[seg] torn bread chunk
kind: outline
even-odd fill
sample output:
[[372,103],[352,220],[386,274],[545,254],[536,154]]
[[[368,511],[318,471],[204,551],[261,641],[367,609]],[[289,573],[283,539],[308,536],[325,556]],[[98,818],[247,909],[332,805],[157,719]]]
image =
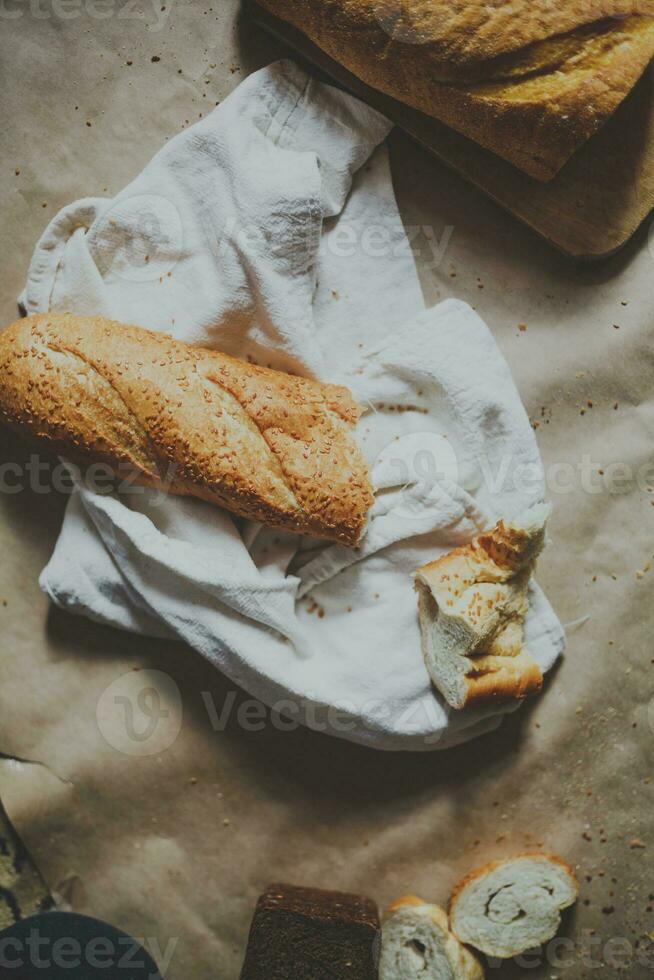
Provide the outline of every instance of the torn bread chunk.
[[461,942],[468,943],[487,955],[502,958],[510,958],[550,940],[560,928],[562,910],[575,903],[578,893],[578,882],[573,871],[565,861],[553,855],[525,854],[508,860],[494,862],[469,874],[460,884],[452,896],[450,907],[451,928]]
[[549,505],[536,504],[514,521],[501,521],[490,531],[480,534],[468,545],[456,549],[439,559],[420,568],[415,575],[414,586],[417,592],[423,656],[432,682],[451,706],[460,709],[475,703],[521,699],[541,689],[543,679],[540,667],[523,646],[523,626],[529,604],[528,589],[537,558],[544,545]]
[[398,900],[387,910],[382,927],[382,948],[380,966],[380,980],[467,980],[483,980],[484,971],[477,957],[460,943],[450,930],[447,913],[437,905],[429,904],[414,896],[407,896]]

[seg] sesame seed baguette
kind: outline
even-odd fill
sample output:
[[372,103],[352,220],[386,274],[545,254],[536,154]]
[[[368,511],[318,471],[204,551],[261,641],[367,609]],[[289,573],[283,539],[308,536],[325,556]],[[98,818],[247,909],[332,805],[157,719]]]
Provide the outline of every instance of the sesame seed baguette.
[[225,354],[194,347],[158,333],[100,318],[55,314],[44,314],[17,321],[0,335],[0,421],[40,445],[83,465],[93,462],[107,463],[119,475],[133,473],[136,482],[217,504],[236,515],[276,527],[353,546],[361,537],[373,499],[366,465],[353,433],[361,411],[346,388],[300,378],[237,360]]

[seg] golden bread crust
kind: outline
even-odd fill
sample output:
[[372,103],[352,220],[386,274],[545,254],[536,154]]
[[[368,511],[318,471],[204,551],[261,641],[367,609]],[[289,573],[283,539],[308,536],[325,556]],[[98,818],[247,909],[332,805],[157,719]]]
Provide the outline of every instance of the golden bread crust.
[[484,668],[489,672],[470,675],[466,680],[467,693],[465,705],[486,703],[496,701],[521,700],[540,691],[543,685],[543,675],[539,666],[527,652],[514,659],[501,661],[497,658],[481,658]]
[[387,918],[404,908],[419,907],[429,904],[417,896],[411,894],[402,896],[391,903],[386,910],[383,918]]
[[361,536],[373,498],[366,466],[352,432],[361,412],[347,389],[293,376],[240,361],[227,355],[190,346],[163,335],[97,317],[44,314],[16,322],[0,335],[0,421],[78,463],[105,462],[118,471],[136,472],[138,481],[220,505],[236,515],[276,527],[355,545]]
[[492,6],[481,0],[412,0],[408,5],[400,0],[258,0],[262,6],[308,36],[315,44],[367,84],[451,126],[539,180],[550,180],[573,154],[605,122],[637,82],[654,54],[654,0],[575,0],[567,5],[549,0],[517,0]]

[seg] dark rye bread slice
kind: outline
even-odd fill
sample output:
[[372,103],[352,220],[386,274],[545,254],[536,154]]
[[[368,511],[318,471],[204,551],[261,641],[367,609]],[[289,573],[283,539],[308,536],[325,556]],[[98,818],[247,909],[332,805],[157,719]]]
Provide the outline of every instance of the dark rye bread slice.
[[250,931],[246,957],[240,980],[377,980],[380,943],[380,922],[376,904],[364,896],[279,884],[269,886],[258,902]]

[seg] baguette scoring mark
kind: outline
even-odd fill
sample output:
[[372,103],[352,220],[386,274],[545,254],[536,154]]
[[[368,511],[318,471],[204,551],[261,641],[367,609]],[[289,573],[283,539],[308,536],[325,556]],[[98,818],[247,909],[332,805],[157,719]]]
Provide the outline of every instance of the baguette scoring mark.
[[[117,414],[111,420],[111,426],[119,427],[121,420],[126,428],[121,429],[121,435],[132,435],[131,451],[125,451],[125,460],[145,475],[155,481],[159,479],[160,462],[149,434],[136,415],[130,408],[115,384],[100,371],[96,365],[92,363],[80,353],[49,341],[40,346],[43,352],[48,351],[51,357],[60,359],[60,368],[64,367],[63,360],[69,365],[77,363],[78,367],[77,380],[81,387],[91,384],[96,386],[97,401],[106,407],[108,401],[111,412]],[[97,429],[97,418],[93,418],[96,428],[94,434],[102,440],[106,439],[108,434]],[[88,396],[88,387],[84,387],[83,398]],[[78,406],[81,410],[84,402],[81,398]],[[103,415],[110,414],[103,411]]]
[[257,440],[257,449],[261,451],[274,471],[278,481],[276,489],[282,492],[286,491],[287,505],[301,512],[303,508],[289,485],[282,461],[271,445],[267,436],[268,431],[261,428],[252,417],[243,403],[214,377],[209,374],[199,375],[207,393],[218,393],[222,403],[221,408],[231,410],[234,415],[238,415],[241,424],[245,424],[251,437]]

